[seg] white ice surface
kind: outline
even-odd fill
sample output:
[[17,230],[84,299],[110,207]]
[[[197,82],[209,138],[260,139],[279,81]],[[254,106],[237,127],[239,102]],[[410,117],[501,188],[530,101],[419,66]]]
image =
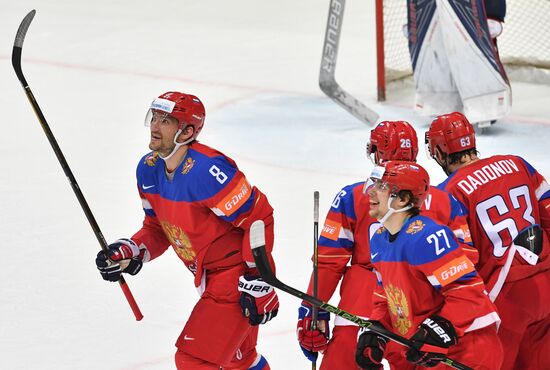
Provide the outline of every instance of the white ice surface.
[[[310,272],[313,191],[320,191],[322,220],[332,199],[342,186],[364,179],[371,167],[363,152],[370,128],[359,122],[322,95],[316,84],[329,1],[186,0],[136,1],[0,0],[0,110],[5,113],[0,138],[0,218],[0,369],[103,369],[108,370],[173,369],[174,343],[197,298],[190,274],[170,251],[127,281],[146,318],[136,323],[118,286],[101,280],[93,262],[99,246],[11,67],[11,52],[17,27],[25,14],[34,7],[38,11],[24,42],[23,71],[107,240],[131,235],[141,225],[142,213],[135,186],[135,167],[140,156],[147,151],[148,132],[142,123],[147,106],[154,97],[167,90],[181,90],[199,95],[206,104],[207,122],[200,139],[234,158],[252,183],[266,193],[275,209],[276,227],[275,259],[279,278],[290,285],[305,290]],[[478,146],[483,156],[499,153],[512,153],[524,156],[547,177],[550,173],[548,158],[550,95],[548,86],[519,84],[514,86],[514,115],[497,124],[488,135],[480,136]],[[414,114],[407,103],[375,104],[374,30],[371,2],[349,2],[347,10],[337,75],[342,85],[380,112],[383,119],[410,119],[423,137],[428,120]],[[259,349],[267,357],[273,369],[296,369],[309,367],[296,342],[294,333],[298,299],[280,292],[281,308],[278,318],[262,328]],[[419,162],[427,167],[435,183],[444,179],[443,173],[433,161],[428,161],[421,146]],[[406,89],[394,95],[407,96]]]

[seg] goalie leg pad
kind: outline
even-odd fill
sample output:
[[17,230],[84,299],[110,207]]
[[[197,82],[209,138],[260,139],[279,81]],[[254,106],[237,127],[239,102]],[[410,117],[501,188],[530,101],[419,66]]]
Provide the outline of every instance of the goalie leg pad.
[[489,121],[504,117],[509,113],[511,105],[511,92],[508,80],[490,34],[485,16],[483,0],[477,0],[470,3],[455,2],[447,0],[436,0],[438,12],[441,24],[441,31],[445,41],[445,49],[456,85],[463,102],[464,108],[463,112],[472,122]]
[[447,113],[451,111],[463,111],[471,122],[490,121],[501,118],[508,114],[511,106],[511,89],[490,35],[483,7],[483,0],[477,0],[472,3],[454,2],[447,0],[422,1],[418,0],[408,0],[409,16],[409,46],[416,87],[416,108],[421,114],[428,115]]

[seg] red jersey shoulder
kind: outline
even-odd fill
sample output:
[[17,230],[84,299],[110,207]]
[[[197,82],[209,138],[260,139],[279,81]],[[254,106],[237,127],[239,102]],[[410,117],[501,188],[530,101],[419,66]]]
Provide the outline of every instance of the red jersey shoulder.
[[431,185],[429,192],[424,202],[421,206],[422,215],[426,216],[443,224],[448,224],[451,217],[451,211],[450,196],[448,192],[444,190],[439,189]]
[[236,162],[223,153],[211,147],[206,145],[199,142],[196,142],[192,144],[190,148],[210,158],[217,157],[223,157],[227,160],[235,167],[237,167]]

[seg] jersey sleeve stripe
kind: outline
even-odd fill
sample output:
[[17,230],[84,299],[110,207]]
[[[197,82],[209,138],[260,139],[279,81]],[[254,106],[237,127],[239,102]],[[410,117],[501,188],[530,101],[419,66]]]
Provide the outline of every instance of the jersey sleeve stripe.
[[339,239],[346,239],[353,243],[354,242],[354,238],[353,233],[350,229],[342,228],[341,227],[339,235]]
[[152,207],[150,203],[147,199],[143,198],[141,198],[142,204],[142,208],[145,209],[152,209]]
[[545,181],[544,180],[536,190],[536,196],[539,201],[542,200],[549,198],[550,198],[550,185]]
[[441,285],[439,281],[434,275],[429,275],[431,276],[427,276],[428,281],[432,284],[432,286],[439,289],[440,287],[441,289]]
[[144,209],[144,211],[147,216],[151,216],[156,217],[156,213],[151,209]]
[[335,254],[327,255],[320,255],[319,253],[318,258],[329,258],[327,259],[334,258],[348,258],[352,255],[351,254],[347,254],[339,255]]
[[151,204],[150,203],[147,199],[143,198],[141,198],[142,203],[142,207],[144,211],[147,216],[152,216],[156,217],[156,215],[152,208]]
[[454,290],[462,289],[466,288],[473,287],[484,284],[482,281],[480,281],[470,284],[462,285],[458,285],[458,286],[447,289],[445,293],[447,293]]
[[490,313],[481,317],[476,318],[472,323],[464,332],[468,332],[483,328],[490,325],[496,322],[497,326],[497,328],[501,321],[499,315],[495,312],[494,311]]
[[319,244],[327,247],[336,248],[351,248],[355,245],[354,244],[353,242],[347,239],[339,239],[335,241],[321,236],[319,239]]

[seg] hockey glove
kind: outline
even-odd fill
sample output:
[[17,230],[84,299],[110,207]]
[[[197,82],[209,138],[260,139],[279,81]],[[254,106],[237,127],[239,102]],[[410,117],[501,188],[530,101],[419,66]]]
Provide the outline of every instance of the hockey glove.
[[131,239],[119,239],[108,246],[108,252],[101,251],[97,254],[96,261],[96,265],[103,279],[108,281],[115,282],[119,280],[122,272],[135,275],[141,270],[143,263],[143,259],[146,252],[145,248],[140,249]]
[[436,366],[445,359],[448,352],[448,348],[453,345],[457,344],[458,338],[455,330],[451,322],[444,318],[436,315],[433,315],[423,321],[416,333],[412,336],[411,340],[413,344],[406,353],[406,357],[409,362],[426,367],[432,367]]
[[302,351],[308,360],[312,362],[316,362],[319,352],[326,350],[330,336],[329,322],[330,318],[330,313],[320,309],[317,314],[317,330],[311,330],[312,318],[312,307],[306,304],[302,304],[298,312],[299,313],[297,327],[297,337]]
[[256,326],[254,325],[264,324],[276,316],[278,312],[279,304],[278,297],[273,287],[257,276],[248,275],[244,275],[239,278],[238,289],[241,293],[240,299],[240,303],[244,317],[248,317],[250,325]]
[[[360,328],[358,335],[358,340],[356,350],[355,359],[357,364],[361,369],[368,370],[382,370],[384,366],[380,363],[384,357],[386,347],[387,339],[365,328]],[[383,327],[383,325],[377,321],[371,321],[378,326]]]

